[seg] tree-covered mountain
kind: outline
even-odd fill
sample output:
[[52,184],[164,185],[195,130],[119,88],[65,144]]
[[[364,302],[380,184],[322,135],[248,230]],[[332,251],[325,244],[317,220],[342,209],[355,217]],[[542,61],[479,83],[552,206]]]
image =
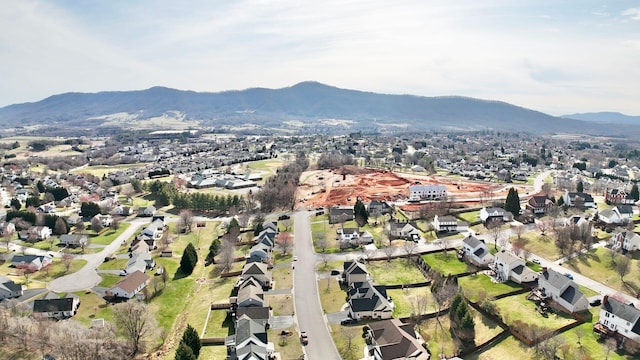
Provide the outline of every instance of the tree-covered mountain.
[[540,133],[583,133],[607,135],[629,134],[635,127],[626,129],[606,127],[596,123],[556,117],[503,102],[453,96],[439,97],[427,97],[408,95],[393,95],[342,89],[314,82],[303,82],[293,86],[279,89],[254,88],[240,91],[227,91],[215,93],[206,93],[157,87],[146,90],[90,93],[68,93],[52,96],[37,102],[12,105],[0,109],[0,123],[7,127],[54,123],[66,127],[73,126],[86,127],[111,126],[135,127],[137,123],[153,118],[158,129],[164,128],[162,119],[223,128],[250,127],[257,130],[267,129],[301,133],[361,131],[382,132],[396,131],[400,132],[439,129],[477,130],[486,129]]
[[595,122],[606,123],[621,124],[640,125],[640,116],[633,116],[627,115],[617,112],[596,112],[594,113],[581,113],[566,115],[562,117],[567,118]]

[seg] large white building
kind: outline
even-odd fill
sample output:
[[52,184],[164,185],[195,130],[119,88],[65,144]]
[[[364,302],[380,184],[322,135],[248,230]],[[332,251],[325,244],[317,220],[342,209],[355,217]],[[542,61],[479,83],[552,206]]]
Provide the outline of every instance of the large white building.
[[607,327],[609,330],[614,331],[636,342],[640,342],[640,309],[638,309],[631,304],[627,304],[613,297],[605,296],[600,310],[599,323]]
[[432,200],[444,199],[447,195],[447,191],[445,185],[437,185],[431,184],[429,185],[411,185],[409,188],[410,192],[409,201]]

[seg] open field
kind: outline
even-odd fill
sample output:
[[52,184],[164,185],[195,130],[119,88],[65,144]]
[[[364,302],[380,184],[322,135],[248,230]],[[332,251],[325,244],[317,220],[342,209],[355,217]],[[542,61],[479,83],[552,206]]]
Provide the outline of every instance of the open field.
[[[417,315],[418,312],[427,313],[431,313],[437,311],[437,304],[428,286],[417,288],[393,289],[387,289],[387,295],[391,297],[396,307],[395,308],[393,314],[394,318],[408,317],[413,315]],[[426,298],[426,306],[421,306],[421,300]]]
[[553,311],[546,316],[541,315],[536,309],[536,302],[526,299],[527,293],[519,295],[511,296],[498,300],[494,301],[504,322],[509,325],[513,325],[518,320],[530,325],[534,325],[547,331],[551,331],[562,327],[576,321],[563,313]]
[[[582,274],[596,281],[623,292],[634,295],[633,287],[640,287],[640,272],[634,271],[640,267],[640,260],[631,258],[629,267],[630,271],[624,278],[626,285],[622,282],[619,274],[616,270],[615,260],[612,258],[610,249],[601,247],[594,250],[590,250],[588,253],[564,262],[563,266],[567,268]],[[619,253],[615,256],[622,256]]]
[[443,252],[434,253],[421,256],[430,267],[444,275],[455,274],[459,274],[463,273],[467,271],[467,265],[465,262],[458,260],[456,256],[455,251],[449,251],[445,253]]
[[394,259],[390,261],[371,261],[367,263],[366,268],[376,284],[383,285],[410,284],[427,281],[414,263],[405,259]]
[[90,174],[101,178],[105,175],[111,172],[118,171],[123,171],[121,170],[140,168],[149,165],[146,163],[136,163],[132,164],[108,165],[98,165],[88,166],[76,169],[75,169],[70,173],[79,174]]
[[462,288],[467,298],[471,301],[476,302],[481,300],[484,298],[488,298],[507,293],[521,289],[519,285],[510,281],[503,283],[496,283],[492,282],[490,277],[484,274],[476,274],[468,276],[462,277],[458,279],[458,283]]
[[346,303],[346,298],[347,294],[345,290],[341,288],[338,282],[334,277],[318,280],[318,289],[321,303],[324,313],[332,313],[340,311],[342,306]]

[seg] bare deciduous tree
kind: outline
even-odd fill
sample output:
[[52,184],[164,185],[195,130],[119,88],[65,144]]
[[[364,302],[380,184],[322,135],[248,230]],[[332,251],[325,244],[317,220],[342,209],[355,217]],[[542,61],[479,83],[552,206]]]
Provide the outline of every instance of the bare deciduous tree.
[[132,349],[132,356],[144,350],[143,340],[153,337],[157,326],[156,320],[146,304],[138,302],[126,302],[114,305],[113,312],[114,320],[122,335],[131,343]]
[[526,227],[523,225],[519,225],[512,228],[513,233],[515,233],[517,237],[518,240],[521,240],[522,235],[526,232]]
[[391,258],[395,251],[395,249],[392,245],[392,242],[389,238],[388,243],[388,244],[382,248],[382,250],[386,256],[387,262],[390,262]]
[[407,261],[410,261],[416,249],[418,244],[410,239],[403,244],[403,248],[407,256]]
[[291,234],[287,232],[282,232],[278,234],[276,242],[279,247],[284,255],[287,255],[292,246],[292,241]]
[[228,272],[232,267],[234,261],[235,249],[235,245],[231,241],[224,239],[221,245],[220,252],[218,256],[218,264],[222,272]]
[[65,253],[61,255],[61,260],[64,266],[67,273],[68,273],[73,260],[73,255],[72,255],[68,253]]
[[179,214],[180,220],[180,225],[182,229],[184,229],[185,233],[189,233],[192,231],[194,219],[193,220],[193,215],[192,211],[187,209],[182,209]]
[[624,255],[618,255],[616,259],[616,264],[615,269],[618,274],[619,275],[622,282],[624,283],[624,277],[629,273],[630,269],[630,258]]

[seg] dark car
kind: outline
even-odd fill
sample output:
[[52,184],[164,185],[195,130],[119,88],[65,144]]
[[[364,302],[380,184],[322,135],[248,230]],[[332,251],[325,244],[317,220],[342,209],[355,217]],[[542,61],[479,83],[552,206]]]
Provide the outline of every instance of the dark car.
[[343,319],[340,323],[342,325],[347,325],[356,324],[358,320],[347,317],[349,318],[347,318]]
[[284,215],[280,215],[278,218],[278,220],[286,220],[290,219],[290,216],[286,214],[282,214]]
[[600,306],[602,302],[601,299],[596,299],[590,302],[590,306]]
[[337,269],[332,269],[330,273],[332,275],[339,275],[340,273],[341,272]]
[[574,279],[573,275],[569,273],[566,273],[563,275],[572,280]]

